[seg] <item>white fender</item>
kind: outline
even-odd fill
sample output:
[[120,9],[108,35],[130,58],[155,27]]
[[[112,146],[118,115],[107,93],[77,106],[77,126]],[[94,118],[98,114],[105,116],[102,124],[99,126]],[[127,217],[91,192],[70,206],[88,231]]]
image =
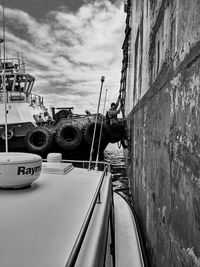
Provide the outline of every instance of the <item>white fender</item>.
[[29,185],[34,181],[39,178],[41,172],[42,164],[42,159],[40,156],[33,154],[26,153],[22,153],[2,152],[4,153],[0,153],[0,187],[3,188],[19,188],[24,187]]

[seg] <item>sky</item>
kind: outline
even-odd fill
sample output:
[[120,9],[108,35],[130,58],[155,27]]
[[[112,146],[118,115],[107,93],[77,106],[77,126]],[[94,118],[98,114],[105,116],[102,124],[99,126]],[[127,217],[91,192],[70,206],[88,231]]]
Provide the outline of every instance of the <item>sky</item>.
[[[4,0],[5,4],[6,51],[6,57],[12,57],[22,52],[26,63],[26,69],[31,75],[35,76],[36,80],[33,88],[33,92],[43,96],[45,105],[48,107],[52,106],[57,107],[74,107],[74,113],[83,113],[87,109],[93,113],[96,113],[101,83],[101,76],[105,76],[105,81],[103,84],[100,112],[102,113],[104,104],[106,88],[108,90],[106,104],[106,109],[109,109],[110,103],[116,101],[119,93],[122,62],[122,46],[124,38],[125,20],[125,14],[123,10],[124,0],[12,0]],[[3,0],[0,0],[0,21],[2,26],[2,6]],[[2,27],[0,35],[2,36]]]

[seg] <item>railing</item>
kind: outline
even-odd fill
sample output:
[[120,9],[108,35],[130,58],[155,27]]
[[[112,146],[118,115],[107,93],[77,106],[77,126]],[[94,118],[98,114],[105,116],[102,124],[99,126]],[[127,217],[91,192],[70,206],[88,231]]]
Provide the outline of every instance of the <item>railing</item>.
[[[62,160],[63,161],[61,162],[72,163],[77,167],[81,167],[87,169],[89,165],[89,161],[75,160]],[[106,162],[99,161],[98,164],[98,169],[102,171],[104,171],[104,169],[107,169],[108,172],[110,172],[110,163]],[[90,168],[91,170],[96,168],[95,167],[96,161],[92,161],[91,164],[91,168]]]
[[[27,96],[28,95],[24,92],[13,92],[7,91],[7,103],[12,103],[16,102],[25,103],[29,103],[29,104],[38,106],[43,107],[43,97],[39,96],[40,95],[34,94],[32,93]],[[3,103],[3,91],[0,91],[0,103]]]
[[19,58],[6,58],[5,63],[5,68],[4,69],[4,63],[2,59],[0,65],[0,72],[1,72],[5,69],[5,71],[5,72],[13,70],[17,72],[18,71],[26,72],[25,71],[25,64],[23,60]]
[[29,93],[28,100],[29,101],[31,105],[37,105],[42,107],[43,105],[43,97],[42,97],[39,95],[32,93],[30,95]]
[[[103,172],[93,198],[88,211],[85,218],[82,226],[79,233],[71,252],[65,267],[72,267],[74,266],[76,262],[81,248],[87,231],[96,205],[100,203],[100,191],[105,178],[108,172],[110,172],[110,164],[106,162],[99,162],[99,168],[103,167]],[[63,163],[73,163],[74,167],[76,165],[80,166],[81,164],[83,168],[88,168],[89,162],[89,161],[66,160],[62,160]],[[95,169],[95,163],[97,162],[93,161],[91,162],[90,163],[90,171],[92,170],[92,166],[93,164]]]
[[[101,161],[98,162],[98,167],[99,169],[103,169],[103,172],[101,178],[99,182],[93,198],[88,211],[85,218],[82,226],[73,247],[65,267],[71,267],[75,266],[76,260],[77,262],[78,256],[80,251],[86,234],[93,214],[96,204],[100,204],[101,198],[101,188],[105,178],[110,170],[110,163]],[[90,163],[90,170],[87,171],[95,171],[96,161],[90,161],[92,162],[87,161],[77,160],[62,160],[62,163],[73,163],[73,165],[77,167],[81,167],[87,170]],[[111,213],[110,217],[111,223],[111,231],[112,239],[114,240],[113,216],[112,211],[113,213],[113,192],[112,190]],[[44,159],[42,160],[45,162],[48,160]],[[113,262],[116,262],[115,261],[113,257]],[[114,253],[113,252],[113,256],[114,258]]]
[[[7,91],[7,98],[6,96],[7,100],[6,98],[7,103],[18,102],[25,102],[27,101],[27,97],[25,93],[23,92],[13,92]],[[4,95],[3,91],[0,91],[0,103],[4,103],[5,99],[4,101]]]
[[90,223],[91,218],[93,214],[96,204],[101,203],[99,202],[100,198],[100,193],[101,187],[106,176],[108,170],[106,165],[100,181],[97,188],[94,196],[92,200],[91,204],[87,213],[84,221],[77,238],[71,252],[65,267],[73,267],[75,264],[77,259],[82,245],[88,228]]

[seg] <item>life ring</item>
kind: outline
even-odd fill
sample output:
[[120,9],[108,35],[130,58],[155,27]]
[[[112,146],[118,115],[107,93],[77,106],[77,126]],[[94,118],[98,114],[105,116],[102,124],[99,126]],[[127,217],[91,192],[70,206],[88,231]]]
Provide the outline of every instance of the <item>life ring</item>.
[[56,135],[56,141],[59,146],[64,149],[67,150],[73,149],[77,147],[81,144],[83,137],[82,138],[82,133],[80,128],[74,125],[64,125],[57,130]]
[[48,128],[40,126],[32,129],[26,134],[25,139],[25,144],[28,149],[30,152],[39,153],[44,153],[48,151],[52,145],[53,141],[53,135],[51,131]]
[[[7,140],[10,140],[14,135],[13,131],[12,130],[8,130],[7,133]],[[6,139],[5,134],[5,132],[3,132],[1,136],[1,137],[4,141]]]
[[[95,126],[95,125],[94,121],[93,123],[87,124],[84,125],[83,130],[84,139],[86,143],[90,145],[92,144],[93,134]],[[101,139],[101,143],[104,142],[108,141],[109,139],[108,129],[107,125],[103,124],[102,129]],[[94,143],[95,145],[98,144],[99,140],[100,132],[101,128],[101,124],[97,122],[96,131]]]

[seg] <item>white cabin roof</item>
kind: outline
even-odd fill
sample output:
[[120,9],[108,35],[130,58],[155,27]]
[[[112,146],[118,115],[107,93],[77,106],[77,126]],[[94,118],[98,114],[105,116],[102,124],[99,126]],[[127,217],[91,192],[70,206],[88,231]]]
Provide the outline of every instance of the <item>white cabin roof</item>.
[[90,171],[84,169],[74,168],[65,175],[59,174],[50,174],[42,173],[39,179],[33,183],[31,188],[16,190],[0,190],[0,211],[1,215],[0,226],[0,263],[2,267],[20,266],[36,267],[40,266],[47,267],[54,267],[65,266],[70,253],[81,227],[89,207],[102,174],[102,172]]

